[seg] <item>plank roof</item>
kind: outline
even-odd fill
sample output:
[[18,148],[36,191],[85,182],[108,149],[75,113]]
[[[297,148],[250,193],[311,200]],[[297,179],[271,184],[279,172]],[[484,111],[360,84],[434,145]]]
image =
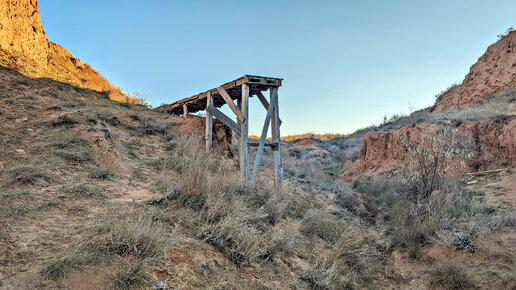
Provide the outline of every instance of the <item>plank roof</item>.
[[[279,78],[267,77],[251,75],[246,75],[244,76],[219,86],[225,89],[229,96],[234,100],[240,98],[242,93],[242,84],[248,84],[249,88],[249,95],[252,96],[260,92],[265,91],[273,87],[280,87],[283,79]],[[205,110],[206,108],[208,92],[211,92],[213,104],[216,107],[221,107],[226,103],[216,88],[215,88],[190,97],[179,100],[171,104],[158,107],[156,110],[179,115],[183,113],[183,105],[186,105],[188,113],[193,113]]]

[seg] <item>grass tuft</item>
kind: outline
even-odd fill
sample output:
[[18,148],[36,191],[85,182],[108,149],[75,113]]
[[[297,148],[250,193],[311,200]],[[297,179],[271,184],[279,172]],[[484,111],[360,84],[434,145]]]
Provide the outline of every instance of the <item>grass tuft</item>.
[[115,289],[129,289],[138,288],[149,285],[152,280],[152,278],[141,261],[137,261],[137,262],[127,265],[122,269],[110,278],[112,284]]
[[472,278],[461,268],[457,266],[453,265],[444,265],[436,268],[430,272],[429,278],[431,286],[436,287],[441,287],[447,289],[469,289],[474,288],[475,284]]

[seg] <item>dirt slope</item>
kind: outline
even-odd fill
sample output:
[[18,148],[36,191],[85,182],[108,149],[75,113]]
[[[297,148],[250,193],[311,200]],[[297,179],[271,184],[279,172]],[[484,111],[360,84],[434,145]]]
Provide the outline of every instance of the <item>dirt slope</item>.
[[460,110],[474,103],[504,91],[510,88],[516,87],[516,31],[510,33],[499,41],[491,45],[487,50],[470,69],[461,85],[453,88],[439,97],[436,101],[432,111],[435,112],[440,112],[452,109]]
[[16,69],[28,76],[35,77],[45,77],[73,84],[80,87],[108,93],[111,99],[124,102],[134,100],[125,95],[116,87],[111,84],[92,68],[71,55],[66,49],[48,40],[41,23],[37,0],[0,0],[0,65],[11,67]]

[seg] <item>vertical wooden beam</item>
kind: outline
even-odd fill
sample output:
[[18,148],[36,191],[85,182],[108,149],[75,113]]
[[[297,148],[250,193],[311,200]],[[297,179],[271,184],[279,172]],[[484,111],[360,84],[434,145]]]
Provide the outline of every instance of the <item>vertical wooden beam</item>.
[[249,179],[249,160],[248,137],[248,127],[249,123],[248,118],[249,110],[249,87],[245,82],[242,86],[242,93],[240,103],[240,110],[244,118],[243,122],[240,122],[241,128],[241,133],[239,143],[239,159],[241,175],[243,179],[247,182]]
[[[212,114],[207,111],[206,112],[206,121],[205,130],[206,148],[207,152],[211,149],[212,145],[213,124],[213,119],[211,115]],[[212,96],[210,91],[207,96],[207,103],[206,108],[207,108],[211,105],[212,101]]]
[[183,104],[183,114],[184,118],[187,118],[188,112],[188,108],[186,104]]
[[282,184],[281,183],[283,175],[283,169],[281,159],[281,148],[280,127],[279,108],[278,91],[278,87],[272,87],[270,91],[271,104],[274,103],[274,108],[272,116],[271,124],[272,142],[278,145],[272,148],[274,157],[274,163],[275,181],[276,185]]

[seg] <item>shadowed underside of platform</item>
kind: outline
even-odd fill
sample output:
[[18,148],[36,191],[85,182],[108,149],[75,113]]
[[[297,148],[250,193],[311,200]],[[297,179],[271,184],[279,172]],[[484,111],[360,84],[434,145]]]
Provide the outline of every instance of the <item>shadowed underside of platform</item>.
[[[249,95],[252,96],[264,91],[266,91],[273,87],[281,87],[282,79],[278,78],[264,77],[260,76],[246,75],[245,76],[220,86],[224,89],[232,100],[236,100],[242,96],[242,84],[247,84],[249,87]],[[212,98],[212,104],[216,107],[221,107],[226,104],[226,102],[219,92],[218,88],[213,89],[175,102],[173,104],[160,106],[156,110],[179,115],[184,113],[184,105],[186,105],[188,113],[194,113],[200,111],[206,110],[208,93],[211,92]]]

